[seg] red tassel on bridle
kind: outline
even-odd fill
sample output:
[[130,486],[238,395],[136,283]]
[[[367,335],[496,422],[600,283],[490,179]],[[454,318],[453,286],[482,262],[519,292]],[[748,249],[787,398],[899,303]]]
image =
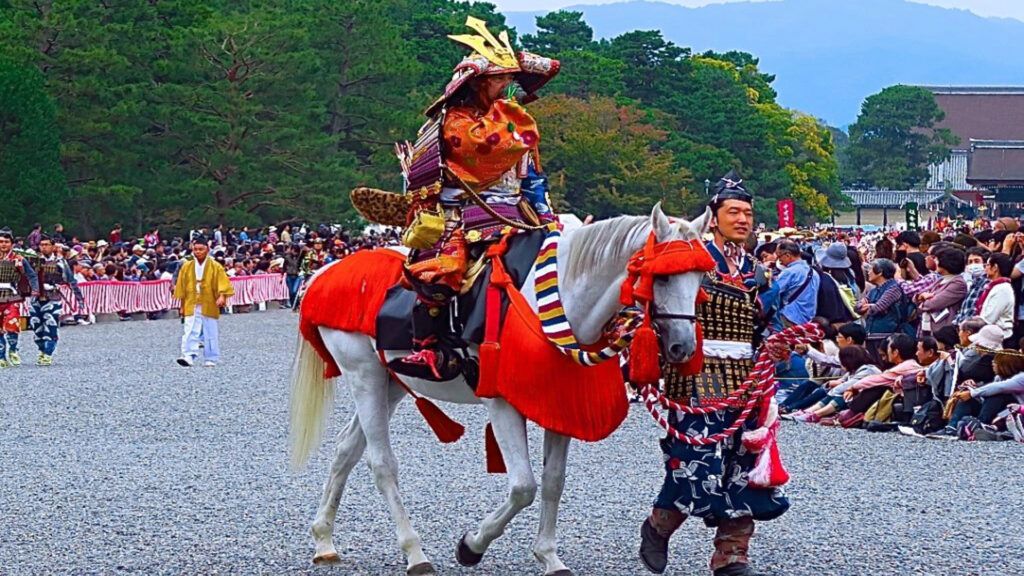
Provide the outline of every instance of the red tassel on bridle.
[[657,384],[661,375],[661,370],[659,356],[659,343],[657,335],[651,323],[650,307],[648,304],[642,325],[636,330],[630,347],[629,366],[630,370],[629,379],[634,385],[641,386],[648,384]]

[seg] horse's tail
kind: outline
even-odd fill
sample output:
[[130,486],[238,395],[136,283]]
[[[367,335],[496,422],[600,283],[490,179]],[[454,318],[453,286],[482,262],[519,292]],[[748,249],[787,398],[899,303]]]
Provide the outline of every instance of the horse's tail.
[[298,349],[293,363],[291,381],[289,442],[292,468],[298,469],[305,465],[311,453],[321,442],[326,416],[333,406],[334,396],[333,380],[325,377],[325,362],[301,332],[298,337]]
[[377,314],[385,299],[387,291],[399,281],[405,259],[403,254],[389,249],[358,252],[320,270],[307,283],[300,310],[298,347],[293,365],[291,384],[289,440],[292,466],[298,468],[306,463],[311,453],[320,443],[327,414],[333,405],[333,378],[341,375],[341,368],[324,343],[320,328],[374,335]]

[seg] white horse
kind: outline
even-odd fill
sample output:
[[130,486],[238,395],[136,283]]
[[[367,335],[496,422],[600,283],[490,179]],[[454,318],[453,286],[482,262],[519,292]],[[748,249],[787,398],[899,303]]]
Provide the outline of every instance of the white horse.
[[[407,559],[407,573],[411,576],[435,574],[399,495],[398,468],[389,437],[389,420],[407,393],[392,379],[379,358],[372,338],[360,333],[339,331],[321,326],[317,329],[349,386],[355,402],[356,413],[337,437],[337,451],[311,531],[315,546],[314,564],[341,562],[332,538],[337,509],[349,474],[365,452],[377,486],[383,496],[395,522],[399,545]],[[700,239],[710,223],[710,210],[693,222],[669,220],[657,204],[649,217],[621,217],[581,227],[564,234],[558,248],[561,293],[565,314],[576,338],[584,345],[599,341],[604,327],[620,310],[619,287],[625,279],[627,261],[634,252],[642,248],[653,228],[657,242]],[[461,378],[443,383],[401,378],[414,392],[432,399],[461,404],[482,404],[487,410],[494,434],[506,462],[509,489],[506,501],[460,541],[456,553],[457,560],[468,567],[476,564],[513,518],[536,499],[537,486],[529,459],[525,418],[503,399],[480,399]],[[320,440],[325,419],[333,399],[333,383],[322,378],[324,365],[309,343],[301,338],[292,376],[290,439],[293,465],[302,466]],[[694,353],[696,338],[693,316],[702,273],[690,272],[660,279],[654,284],[657,309],[668,318],[657,319],[663,353],[670,362],[686,362]],[[564,483],[569,438],[546,430],[544,439],[539,530],[531,550],[549,576],[572,576],[557,554],[556,520]],[[532,307],[537,308],[531,271],[521,292]],[[388,359],[404,356],[407,352],[388,353]]]

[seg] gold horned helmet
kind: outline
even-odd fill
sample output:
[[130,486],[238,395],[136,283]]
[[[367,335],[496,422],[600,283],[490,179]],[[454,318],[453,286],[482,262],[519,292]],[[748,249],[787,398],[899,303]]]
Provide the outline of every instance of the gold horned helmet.
[[448,35],[450,39],[472,49],[472,53],[466,57],[455,67],[453,75],[442,96],[425,111],[428,116],[432,116],[463,86],[472,78],[485,75],[511,74],[527,94],[520,101],[526,103],[535,99],[537,90],[558,73],[560,66],[559,61],[523,51],[516,53],[511,44],[507,31],[501,31],[496,38],[487,28],[486,23],[482,20],[469,16],[466,21],[466,25],[477,34]]
[[488,30],[485,22],[469,15],[466,22],[466,26],[477,32],[477,35],[448,35],[450,39],[472,48],[475,52],[468,58],[473,59],[478,56],[482,56],[492,65],[501,69],[501,73],[508,73],[520,71],[519,61],[510,43],[507,31],[502,30],[497,38]]

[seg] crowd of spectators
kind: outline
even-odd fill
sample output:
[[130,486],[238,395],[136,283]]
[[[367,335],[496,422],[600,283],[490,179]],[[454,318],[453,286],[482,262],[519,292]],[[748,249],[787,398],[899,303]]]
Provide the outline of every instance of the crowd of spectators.
[[[72,264],[77,282],[104,281],[142,281],[172,279],[181,263],[191,256],[191,240],[198,235],[206,237],[210,245],[211,257],[222,264],[230,277],[278,273],[286,274],[292,305],[303,280],[322,266],[358,250],[399,244],[397,231],[390,229],[368,230],[364,233],[355,233],[342,227],[323,224],[315,227],[288,224],[259,228],[219,226],[192,230],[187,235],[163,236],[156,227],[137,237],[127,235],[119,223],[103,238],[86,239],[66,232],[60,223],[47,232],[38,223],[28,234],[17,239],[15,248],[22,251],[36,250],[44,235],[49,237],[58,245],[59,254]],[[129,315],[122,315],[122,319],[130,319]]]
[[[774,279],[761,296],[762,305],[773,331],[812,320],[822,326],[827,338],[818,345],[797,347],[779,366],[787,384],[780,393],[782,417],[800,422],[901,432],[924,437],[975,440],[1024,439],[1024,233],[1016,219],[1004,218],[957,227],[940,222],[936,230],[868,233],[859,232],[770,233],[751,238],[748,246]],[[173,278],[180,263],[190,256],[190,239],[200,234],[209,239],[211,254],[233,277],[271,273],[285,274],[292,305],[303,281],[322,266],[361,249],[400,244],[397,230],[386,230],[355,234],[338,226],[283,225],[257,229],[218,227],[191,231],[187,237],[164,238],[156,228],[134,239],[124,236],[122,226],[115,226],[104,239],[84,240],[69,234],[58,224],[49,235],[74,267],[77,282],[101,280],[136,281]],[[25,251],[37,247],[44,233],[39,225],[16,244]]]
[[[820,324],[827,337],[817,345],[795,347],[780,367],[791,373],[798,363],[797,377],[788,378],[780,393],[782,418],[810,424],[863,428],[876,432],[897,431],[909,435],[940,439],[1024,441],[1024,291],[1024,236],[1016,219],[1002,218],[994,222],[922,232],[908,231],[871,234],[823,232],[761,238],[755,254],[776,278],[775,286],[763,295],[764,306],[774,315],[776,328],[809,320]],[[809,298],[791,299],[790,295],[809,273],[816,283]]]

